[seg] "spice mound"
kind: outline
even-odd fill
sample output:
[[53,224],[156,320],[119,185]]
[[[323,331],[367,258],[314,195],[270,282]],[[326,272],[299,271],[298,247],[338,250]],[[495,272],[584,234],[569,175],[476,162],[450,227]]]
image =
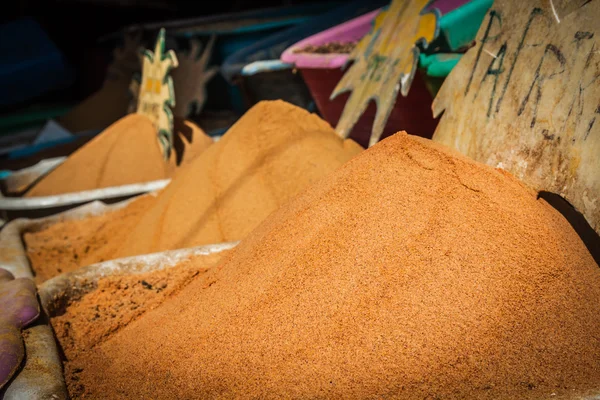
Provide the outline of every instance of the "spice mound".
[[81,267],[109,260],[124,239],[156,199],[154,194],[147,194],[132,200],[127,206],[98,215],[92,215],[79,219],[65,220],[51,224],[36,231],[25,232],[23,236],[27,251],[27,255],[34,272],[36,283],[41,283],[60,274],[73,271]]
[[194,246],[239,240],[244,237],[272,212],[303,190],[333,171],[362,150],[360,146],[351,140],[344,140],[337,136],[328,123],[300,108],[281,101],[264,101],[253,107],[217,142],[210,147],[185,168],[180,170],[173,180],[159,195],[154,205],[142,218],[116,255],[122,257]]
[[510,174],[469,160],[433,142],[399,133],[377,144],[272,214],[235,249],[210,279],[196,279],[182,291],[126,327],[80,359],[79,385],[88,398],[375,398],[473,398],[477,399],[568,398],[600,388],[600,269],[568,222],[554,209]]
[[[164,160],[161,147],[157,139],[156,131],[149,119],[143,115],[131,114],[119,120],[70,156],[60,165],[37,183],[26,193],[24,197],[48,196],[129,184],[141,183],[170,178],[179,163],[184,164],[190,161],[179,157],[173,151],[169,160]],[[180,148],[184,155],[188,154],[190,158],[199,154],[213,141],[191,122],[177,121],[174,136],[175,145]]]
[[[171,183],[155,197],[145,196],[118,210],[98,216],[56,223],[36,232],[29,232],[24,235],[29,258],[39,283],[59,274],[101,261],[180,248],[240,240],[245,236],[274,210],[308,186],[334,170],[363,149],[351,140],[341,140],[326,122],[302,109],[280,101],[260,103],[251,110],[217,142],[204,152],[197,152],[198,157],[182,163],[183,167],[174,176]],[[197,147],[184,141],[185,152],[190,158]]]
[[[81,356],[109,338],[145,313],[157,307],[198,277],[210,275],[210,270],[230,251],[223,251],[218,253],[195,256],[172,267],[140,274],[114,275],[103,278],[94,283],[90,283],[91,287],[88,292],[79,298],[72,298],[63,313],[51,319],[51,323],[58,339],[64,358],[65,375],[70,393],[75,395],[79,392],[78,375],[78,361]],[[85,287],[87,283],[83,282],[80,286]]]

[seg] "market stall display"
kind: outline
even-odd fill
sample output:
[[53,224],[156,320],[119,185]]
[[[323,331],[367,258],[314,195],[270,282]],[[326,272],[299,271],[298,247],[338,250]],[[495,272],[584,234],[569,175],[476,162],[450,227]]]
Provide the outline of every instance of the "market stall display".
[[[207,102],[206,82],[216,71],[209,60],[220,42],[214,33],[265,22],[216,17],[178,21],[172,41],[194,38],[189,53],[179,60],[161,29],[153,51],[144,51],[143,74],[134,82],[130,112],[67,159],[45,162],[6,178],[2,190],[34,187],[19,201],[38,201],[118,190],[133,185],[159,185],[150,193],[111,205],[95,202],[47,218],[9,220],[0,231],[0,397],[4,399],[255,398],[543,399],[594,400],[600,396],[600,240],[598,224],[599,181],[597,101],[599,6],[596,2],[489,0],[391,1],[390,5],[300,41],[286,51],[307,81],[308,70],[337,71],[339,79],[316,84],[328,99],[350,90],[334,125],[320,102],[321,116],[282,100],[259,101],[213,141],[187,119]],[[252,80],[275,98],[304,98],[286,76],[286,64],[263,57],[302,30],[296,27],[242,50],[225,72],[261,78]],[[404,113],[414,132],[390,131],[396,111]],[[367,150],[351,138],[363,118],[372,122],[358,140],[369,144]],[[433,103],[430,96],[438,90],[426,78],[449,74]],[[346,20],[362,7],[353,0],[336,19]],[[472,35],[485,11],[486,17],[473,44]],[[179,84],[182,100],[178,107],[173,93]],[[181,61],[178,83],[169,78]],[[255,55],[262,58],[235,69]]]
[[227,81],[240,87],[246,107],[250,107],[262,100],[269,100],[280,99],[312,111],[313,100],[307,90],[306,86],[292,65],[279,60],[283,51],[294,43],[306,37],[387,4],[385,0],[368,1],[360,0],[353,0],[307,20],[303,23],[285,30],[268,36],[261,40],[240,49],[225,59],[221,68],[221,73]]
[[[130,105],[131,114],[122,118],[87,143],[51,170],[45,170],[46,175],[41,175],[28,187],[22,187],[26,192],[23,198],[0,197],[0,210],[29,211],[73,206],[97,199],[124,198],[163,187],[178,168],[185,166],[211,144],[212,140],[194,123],[181,118],[174,118],[171,108],[175,105],[173,83],[169,74],[171,69],[177,66],[177,59],[173,51],[165,52],[165,31],[161,30],[154,51],[143,51],[144,66],[141,81],[133,80],[132,87],[137,93]],[[184,102],[193,100],[184,95]],[[186,92],[190,97],[194,94]]]

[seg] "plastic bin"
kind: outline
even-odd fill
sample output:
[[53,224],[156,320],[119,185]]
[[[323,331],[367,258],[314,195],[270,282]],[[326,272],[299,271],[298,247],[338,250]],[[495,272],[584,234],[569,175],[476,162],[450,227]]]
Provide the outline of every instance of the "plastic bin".
[[[310,45],[317,46],[333,42],[357,42],[371,30],[373,21],[381,10],[376,10],[316,34],[297,43],[284,51],[281,57],[281,62],[293,65],[300,71],[321,114],[333,126],[337,125],[349,94],[340,95],[333,101],[329,100],[330,95],[343,75],[342,68],[348,60],[348,54],[331,53],[325,54],[302,53],[297,51]],[[424,137],[431,137],[437,124],[431,113],[431,102],[444,79],[461,57],[458,53],[443,54],[421,54],[419,64],[420,70],[416,75],[407,97],[398,96],[383,133],[383,138],[400,130]],[[469,30],[474,20],[479,27],[487,8],[481,16],[480,11],[491,1],[477,0],[465,4],[465,1],[453,0],[434,2],[428,6],[438,8],[443,13],[439,24],[444,25],[445,18],[453,13],[472,22],[464,24]],[[349,135],[363,145],[367,145],[375,116],[376,108],[374,103],[370,104]],[[453,46],[474,40],[477,28],[471,37],[454,35],[457,40],[453,42]],[[456,18],[446,25],[458,32],[462,29]],[[450,45],[438,46],[432,44],[427,50],[452,47]]]
[[221,69],[221,73],[229,82],[233,82],[235,78],[240,76],[244,67],[251,63],[270,60],[274,63],[279,59],[283,51],[290,46],[300,40],[336,25],[354,18],[381,7],[389,2],[385,0],[377,0],[373,1],[363,0],[355,0],[345,5],[336,8],[326,13],[308,20],[307,23],[291,28],[279,33],[271,35],[263,40],[245,48],[237,52],[226,59]]
[[[333,101],[329,100],[331,93],[345,72],[341,68],[346,62],[349,55],[336,53],[324,54],[300,53],[296,51],[309,45],[321,45],[332,42],[353,42],[359,40],[370,31],[374,19],[379,14],[380,10],[376,10],[369,13],[300,41],[285,51],[281,57],[283,62],[294,64],[302,75],[321,114],[334,128],[338,122],[350,93],[346,93],[339,96]],[[420,73],[416,73],[408,97],[398,96],[389,117],[383,133],[382,138],[388,136],[401,130],[405,130],[411,134],[431,138],[438,121],[433,119],[430,107],[433,99],[424,82]],[[369,141],[376,112],[375,102],[371,102],[350,133],[350,137],[362,145],[367,147]]]
[[301,77],[293,70],[292,66],[284,63],[279,60],[281,53],[292,44],[301,39],[340,23],[387,4],[387,1],[378,1],[356,0],[313,18],[303,24],[272,35],[267,38],[237,52],[226,59],[221,69],[222,74],[228,82],[237,84],[242,90],[246,108],[250,107],[257,102],[262,100],[281,99],[311,111],[315,109],[314,103],[309,91]]

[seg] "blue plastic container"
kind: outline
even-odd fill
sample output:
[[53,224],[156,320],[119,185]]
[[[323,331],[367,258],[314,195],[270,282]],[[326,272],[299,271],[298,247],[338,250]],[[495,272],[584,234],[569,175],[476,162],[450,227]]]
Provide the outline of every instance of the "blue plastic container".
[[40,26],[33,19],[24,18],[0,25],[0,73],[0,106],[16,104],[29,100],[53,90],[61,88],[71,84],[74,79],[74,72],[67,64],[62,54]]

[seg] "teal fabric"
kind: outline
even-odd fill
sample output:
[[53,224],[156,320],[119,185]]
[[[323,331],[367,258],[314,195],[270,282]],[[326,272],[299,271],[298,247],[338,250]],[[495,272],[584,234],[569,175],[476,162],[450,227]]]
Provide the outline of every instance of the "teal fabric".
[[439,53],[430,55],[422,54],[421,53],[419,61],[419,66],[426,71],[426,75],[432,77],[446,77],[463,56],[459,53]]

